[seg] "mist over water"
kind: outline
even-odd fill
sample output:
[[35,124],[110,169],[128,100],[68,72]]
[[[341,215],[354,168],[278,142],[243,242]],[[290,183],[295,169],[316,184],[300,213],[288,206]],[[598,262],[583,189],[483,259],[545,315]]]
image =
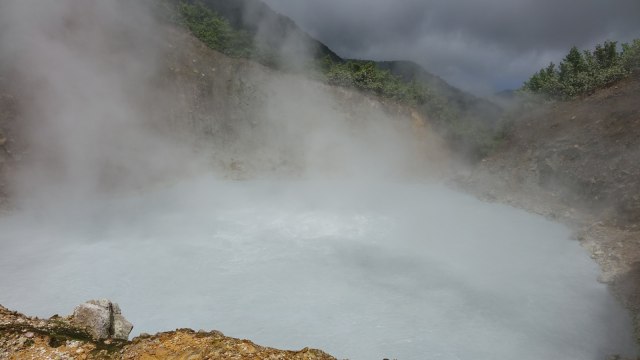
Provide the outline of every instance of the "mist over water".
[[250,339],[260,344],[283,348],[318,347],[340,358],[367,359],[385,357],[403,359],[600,359],[611,353],[635,354],[629,317],[603,286],[595,281],[599,269],[563,226],[506,206],[484,203],[438,185],[393,183],[249,181],[228,183],[205,176],[168,187],[107,201],[93,211],[67,218],[67,223],[34,218],[34,213],[17,214],[0,220],[1,266],[0,291],[2,304],[34,315],[68,314],[79,301],[104,296],[118,301],[127,317],[135,324],[134,334],[184,327],[222,330],[226,335]]
[[[222,81],[231,93],[245,91],[244,97],[212,92],[194,99],[201,89],[189,78],[167,72],[179,66],[193,73],[184,63],[166,64],[171,32],[157,22],[143,1],[63,0],[45,3],[26,0],[8,0],[0,3],[0,68],[23,103],[19,122],[27,151],[10,176],[14,210],[0,218],[0,304],[33,315],[69,314],[79,302],[105,296],[120,304],[126,317],[135,325],[134,334],[185,327],[222,330],[226,335],[250,339],[262,345],[286,348],[317,347],[340,358],[361,359],[600,359],[611,353],[635,354],[628,315],[597,280],[598,268],[563,226],[509,207],[485,203],[438,185],[408,181],[425,178],[433,168],[428,156],[447,161],[439,145],[422,120],[383,111],[381,104],[358,94],[257,67],[225,75],[220,59],[220,69],[208,69],[189,57],[188,66],[198,66],[198,83]],[[263,180],[225,181],[228,173],[212,171],[211,163],[241,159]],[[194,150],[189,135],[208,145]],[[259,171],[273,167],[277,181]]]

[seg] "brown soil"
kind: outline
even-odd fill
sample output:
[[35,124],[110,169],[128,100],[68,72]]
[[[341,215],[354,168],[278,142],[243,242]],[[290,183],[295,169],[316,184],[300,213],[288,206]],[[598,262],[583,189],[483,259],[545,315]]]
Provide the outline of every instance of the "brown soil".
[[56,317],[46,320],[26,316],[0,306],[0,360],[53,359],[69,359],[80,360],[99,359],[120,360],[131,359],[149,360],[162,359],[187,359],[191,360],[220,359],[329,360],[336,359],[321,351],[307,348],[297,351],[287,351],[259,346],[250,341],[227,337],[218,331],[206,332],[202,331],[198,332],[188,329],[180,329],[175,331],[137,337],[130,341],[103,340],[99,341],[92,339],[87,332],[71,324],[67,318]]

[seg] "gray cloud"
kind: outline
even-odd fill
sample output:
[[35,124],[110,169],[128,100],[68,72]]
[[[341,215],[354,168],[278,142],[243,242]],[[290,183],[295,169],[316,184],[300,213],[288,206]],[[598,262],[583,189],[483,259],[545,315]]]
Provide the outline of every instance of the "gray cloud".
[[612,0],[608,1],[586,0],[380,0],[265,0],[275,10],[292,18],[304,29],[342,55],[348,57],[382,59],[408,59],[418,62],[437,75],[462,88],[480,93],[486,93],[520,85],[530,74],[551,61],[559,61],[572,45],[586,48],[608,39],[626,41],[640,37],[640,0]]

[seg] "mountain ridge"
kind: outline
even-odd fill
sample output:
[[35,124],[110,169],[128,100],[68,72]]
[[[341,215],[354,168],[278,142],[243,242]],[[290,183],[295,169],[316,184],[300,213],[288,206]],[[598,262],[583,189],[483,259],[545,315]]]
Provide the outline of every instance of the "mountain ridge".
[[[406,61],[378,61],[341,58],[324,44],[308,35],[293,20],[270,9],[268,5],[259,0],[242,0],[231,2],[220,0],[189,0],[185,2],[174,0],[179,4],[190,4],[194,6],[204,6],[207,10],[193,9],[197,16],[198,11],[213,11],[214,16],[220,16],[238,31],[244,31],[252,37],[255,49],[247,52],[256,54],[258,62],[277,69],[283,69],[282,64],[293,63],[294,72],[305,72],[311,76],[334,85],[353,88],[371,95],[390,98],[410,105],[431,121],[435,129],[448,139],[452,148],[467,160],[476,161],[491,151],[499,140],[502,123],[503,111],[502,107],[490,101],[468,93],[451,85],[414,62]],[[189,26],[197,37],[200,32],[210,33],[205,22],[191,16]],[[216,50],[216,42],[201,38],[206,43]],[[303,53],[311,57],[301,63],[295,59],[304,58]],[[284,65],[286,71],[292,66]],[[277,54],[274,60],[274,50]]]

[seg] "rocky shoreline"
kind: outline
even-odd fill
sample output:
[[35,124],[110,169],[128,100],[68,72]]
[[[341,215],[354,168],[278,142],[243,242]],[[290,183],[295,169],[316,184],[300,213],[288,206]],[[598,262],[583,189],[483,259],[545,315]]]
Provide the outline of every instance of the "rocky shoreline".
[[80,311],[85,320],[91,320],[88,326],[78,325],[78,311],[74,311],[75,315],[64,317],[55,315],[48,319],[42,319],[27,316],[0,306],[0,360],[47,359],[85,360],[182,359],[240,359],[317,360],[335,360],[335,358],[319,350],[306,348],[299,351],[288,351],[259,346],[248,340],[237,339],[225,336],[219,331],[196,331],[189,329],[178,329],[174,331],[160,333],[153,335],[143,334],[131,340],[116,337],[117,334],[100,334],[95,331],[104,326],[101,317],[101,310],[112,302],[100,300],[82,304],[76,310],[92,305],[97,308],[90,307],[93,315],[87,316],[86,312]]
[[640,73],[634,75],[609,87],[571,101],[548,104],[541,103],[526,109],[511,126],[502,144],[492,153],[472,168],[459,171],[451,183],[453,187],[487,201],[503,203],[541,215],[569,226],[574,232],[574,237],[590,254],[602,271],[598,281],[607,284],[612,292],[631,313],[634,321],[636,341],[640,344],[640,194],[640,163],[637,158],[640,153],[640,110],[638,106],[637,95],[640,90]]
[[539,189],[526,191],[519,189],[508,190],[501,186],[499,182],[486,182],[489,171],[483,169],[471,175],[457,178],[449,183],[450,187],[470,194],[484,201],[504,204],[539,215],[568,226],[573,232],[572,239],[578,241],[600,267],[601,273],[597,281],[606,284],[612,293],[631,313],[636,341],[640,344],[640,265],[637,261],[640,255],[637,241],[640,237],[640,231],[618,227],[598,220],[598,217],[563,204],[548,193]]

